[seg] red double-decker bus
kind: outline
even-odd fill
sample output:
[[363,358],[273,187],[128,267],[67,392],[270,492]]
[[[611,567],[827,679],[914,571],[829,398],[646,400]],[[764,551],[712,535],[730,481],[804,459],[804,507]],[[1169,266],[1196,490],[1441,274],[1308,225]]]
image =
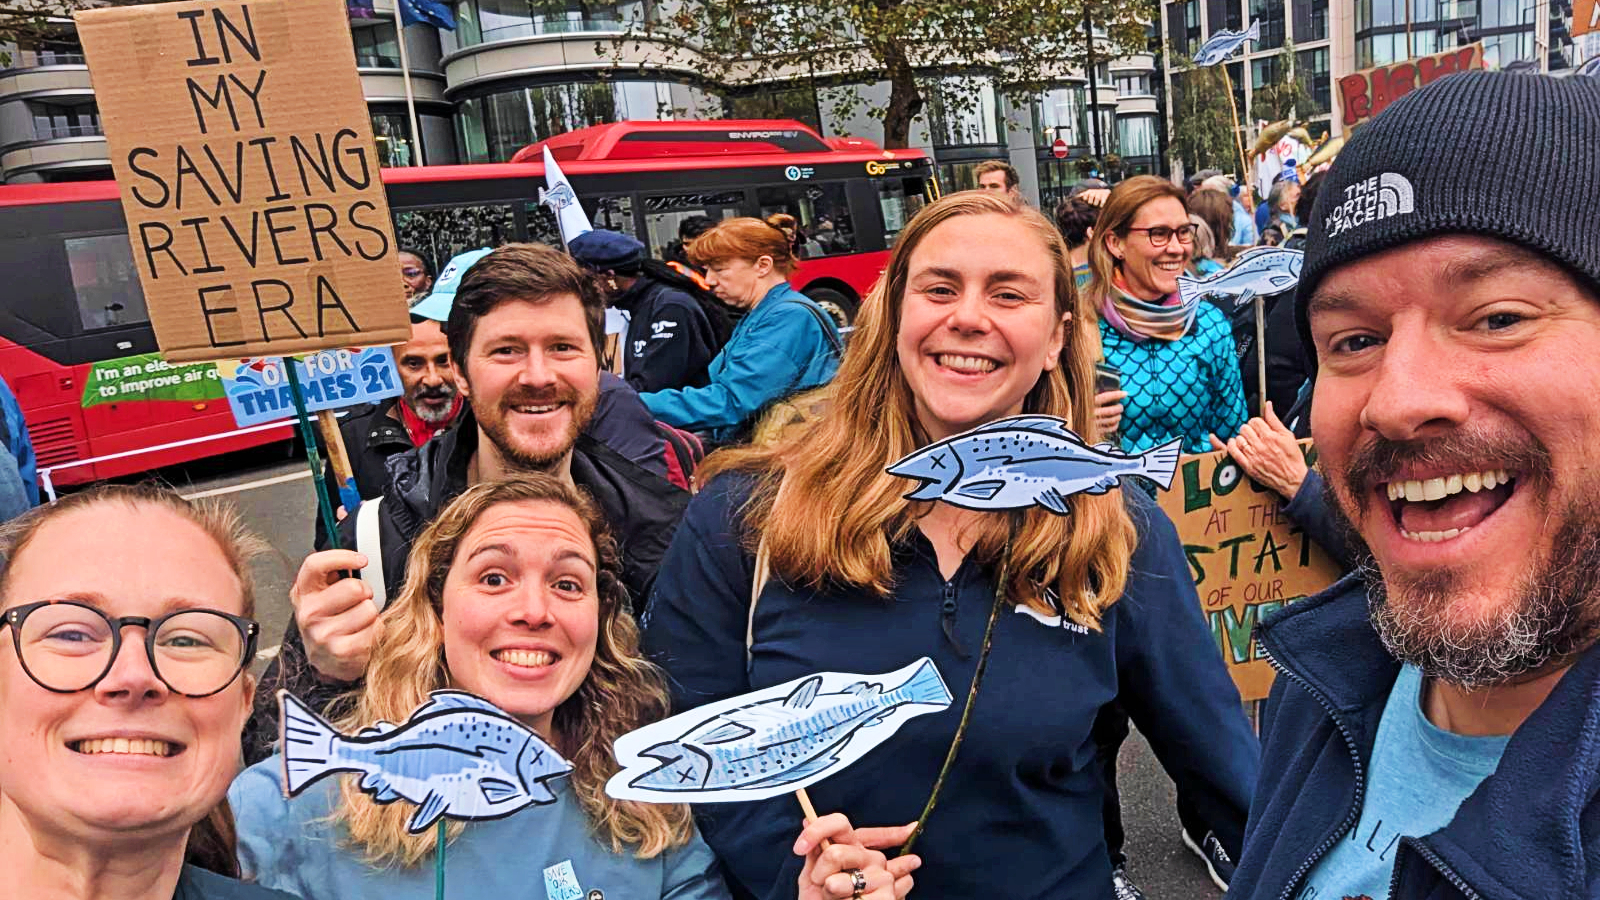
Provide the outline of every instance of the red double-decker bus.
[[[537,202],[543,180],[542,148],[548,144],[596,227],[633,233],[660,257],[686,217],[791,214],[799,221],[802,265],[792,282],[846,322],[886,263],[888,248],[901,228],[936,192],[932,160],[918,150],[885,151],[862,139],[822,137],[798,122],[783,120],[721,120],[688,122],[627,122],[581,129],[523,149],[511,163],[386,169],[382,174],[399,245],[431,259],[436,269],[457,252],[515,241],[560,241],[554,216]],[[0,371],[20,400],[42,468],[58,486],[118,476],[288,438],[287,424],[239,431],[219,390],[207,392],[203,376],[193,369],[174,372],[150,356],[156,349],[114,181],[0,187],[0,268],[9,282],[0,295]]]

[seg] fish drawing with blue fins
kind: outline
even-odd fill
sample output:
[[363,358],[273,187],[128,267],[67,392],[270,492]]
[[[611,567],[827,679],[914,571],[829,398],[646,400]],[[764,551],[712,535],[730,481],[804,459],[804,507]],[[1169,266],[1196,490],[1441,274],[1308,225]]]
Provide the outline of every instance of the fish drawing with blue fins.
[[440,689],[402,725],[380,722],[346,737],[297,698],[280,690],[282,753],[285,793],[292,797],[320,779],[338,773],[361,773],[360,788],[381,805],[403,799],[419,807],[406,826],[411,833],[424,832],[440,818],[494,820],[528,807],[557,801],[546,782],[570,771],[571,766],[530,729],[489,702],[466,692]]
[[931,659],[925,658],[881,677],[825,673],[711,704],[641,728],[619,739],[614,751],[625,767],[607,783],[607,793],[614,798],[661,803],[739,801],[759,799],[799,790],[849,765],[890,737],[909,717],[947,709],[953,697]]
[[1298,285],[1303,259],[1303,251],[1274,247],[1258,247],[1238,255],[1231,267],[1203,279],[1180,274],[1177,280],[1180,299],[1186,304],[1212,294],[1228,297],[1237,305],[1242,305],[1257,296],[1267,297],[1295,289]]
[[1070,511],[1065,498],[1078,493],[1102,494],[1119,485],[1122,479],[1132,476],[1144,477],[1165,489],[1171,485],[1183,446],[1179,438],[1139,455],[1126,454],[1107,443],[1088,445],[1061,418],[1023,415],[1001,419],[965,433],[924,447],[889,467],[888,473],[921,480],[922,484],[905,499],[945,502],[966,509],[986,511],[1020,510],[1038,506],[1063,516]]

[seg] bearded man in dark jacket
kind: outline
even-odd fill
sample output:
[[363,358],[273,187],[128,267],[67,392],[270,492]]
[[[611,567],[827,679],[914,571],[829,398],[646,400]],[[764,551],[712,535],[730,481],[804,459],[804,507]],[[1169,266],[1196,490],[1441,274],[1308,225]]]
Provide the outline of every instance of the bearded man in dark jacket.
[[[456,380],[470,407],[456,426],[415,449],[388,459],[389,478],[381,499],[368,502],[341,523],[341,546],[357,548],[314,553],[303,562],[290,593],[297,611],[277,657],[262,678],[256,710],[245,732],[247,762],[270,755],[277,731],[276,691],[285,688],[319,709],[348,691],[362,678],[377,632],[380,608],[401,591],[410,544],[443,507],[472,484],[535,470],[556,475],[587,491],[600,507],[617,540],[623,561],[623,582],[635,604],[641,604],[688,499],[688,493],[583,432],[599,401],[599,352],[603,342],[603,304],[593,280],[567,255],[539,244],[504,245],[475,263],[461,281],[445,329]],[[360,579],[343,577],[352,570],[362,570]]]

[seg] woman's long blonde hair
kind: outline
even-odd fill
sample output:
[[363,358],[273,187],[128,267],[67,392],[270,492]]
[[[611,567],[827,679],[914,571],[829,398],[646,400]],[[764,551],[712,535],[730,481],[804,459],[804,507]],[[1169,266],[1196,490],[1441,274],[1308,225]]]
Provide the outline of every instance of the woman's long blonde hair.
[[[611,750],[618,736],[666,716],[669,709],[665,681],[659,670],[640,656],[638,630],[627,608],[617,549],[595,504],[575,488],[545,474],[523,474],[512,480],[476,484],[450,503],[414,542],[407,563],[407,579],[401,595],[385,610],[364,685],[350,714],[338,721],[339,730],[350,734],[377,721],[403,722],[432,692],[452,685],[443,650],[442,600],[445,581],[460,543],[482,514],[499,504],[528,501],[549,502],[571,509],[584,524],[596,551],[599,625],[593,665],[576,693],[556,708],[550,739],[572,766],[570,784],[598,839],[618,854],[631,847],[638,858],[647,859],[687,842],[692,834],[689,808],[679,805],[656,805],[614,800],[604,793],[605,782],[619,770]],[[369,864],[414,866],[434,848],[433,834],[411,835],[405,827],[413,811],[404,804],[379,805],[359,790],[357,778],[344,778],[334,819],[347,825],[352,843],[364,849]],[[461,834],[463,823],[450,822],[450,837]]]
[[[1062,417],[1087,441],[1099,440],[1093,404],[1094,363],[1098,355],[1097,315],[1076,292],[1069,255],[1054,225],[1033,209],[984,192],[963,192],[946,197],[921,211],[902,231],[884,273],[862,305],[850,348],[831,386],[831,400],[822,416],[809,426],[790,429],[770,445],[733,448],[715,453],[702,468],[704,479],[729,469],[756,473],[757,485],[743,512],[752,542],[764,540],[774,573],[792,582],[816,586],[831,582],[855,586],[884,597],[894,589],[890,546],[906,538],[928,505],[903,499],[911,486],[885,469],[927,442],[915,418],[914,399],[897,357],[896,341],[912,252],[935,227],[961,216],[998,215],[1016,220],[1038,235],[1054,269],[1056,314],[1071,314],[1059,366],[1043,374],[1024,402],[1024,412]],[[1135,531],[1119,493],[1070,496],[1068,517],[1037,509],[985,517],[974,533],[973,552],[985,563],[997,564],[1010,539],[1008,598],[1049,615],[1063,613],[1078,624],[1097,629],[1100,612],[1122,594],[1135,541]],[[1060,599],[1059,610],[1045,593],[1049,586]]]

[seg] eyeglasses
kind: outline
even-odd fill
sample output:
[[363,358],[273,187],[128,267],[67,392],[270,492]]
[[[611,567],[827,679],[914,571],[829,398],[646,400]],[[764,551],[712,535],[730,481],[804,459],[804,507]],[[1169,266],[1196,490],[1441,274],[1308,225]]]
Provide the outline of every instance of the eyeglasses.
[[424,274],[424,270],[410,267],[406,267],[401,270],[403,277],[410,278],[416,278],[421,276]]
[[213,695],[231,685],[254,655],[260,626],[249,619],[210,609],[182,609],[153,619],[140,616],[110,617],[101,610],[80,602],[47,600],[7,609],[0,627],[11,625],[15,649],[25,672],[40,686],[54,693],[74,693],[95,687],[111,670],[122,645],[121,629],[132,624],[146,630],[144,645],[153,673],[173,692],[193,699]]
[[1154,226],[1146,228],[1127,228],[1130,232],[1141,231],[1146,233],[1149,241],[1154,248],[1165,248],[1175,236],[1180,244],[1189,245],[1193,243],[1196,230],[1192,223],[1173,228],[1165,226]]

